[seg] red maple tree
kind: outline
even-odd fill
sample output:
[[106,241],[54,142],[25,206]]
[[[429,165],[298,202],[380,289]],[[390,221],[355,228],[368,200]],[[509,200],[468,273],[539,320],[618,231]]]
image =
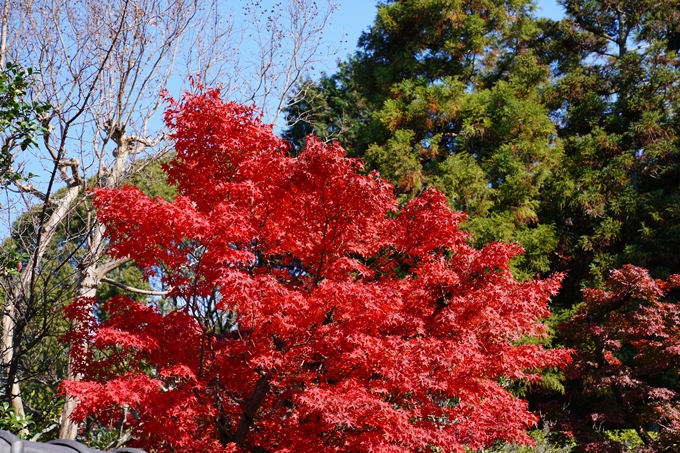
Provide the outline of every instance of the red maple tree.
[[[602,452],[619,452],[630,451],[625,445],[602,437],[603,429],[635,429],[643,444],[639,452],[669,452],[680,451],[680,333],[680,305],[676,302],[667,302],[662,300],[669,291],[680,286],[680,275],[673,275],[666,281],[653,279],[647,270],[629,264],[619,269],[612,271],[604,289],[587,289],[583,291],[584,302],[569,321],[561,326],[564,342],[575,349],[574,363],[567,369],[567,377],[579,385],[574,388],[581,394],[570,395],[576,403],[569,421],[579,441],[587,451]],[[593,426],[601,428],[594,433]]]
[[[174,131],[176,157],[166,168],[169,180],[180,192],[173,202],[149,198],[133,187],[97,191],[95,200],[115,257],[132,257],[152,277],[173,289],[161,304],[120,297],[101,303],[108,317],[70,335],[73,345],[89,342],[88,352],[78,357],[82,381],[64,383],[65,390],[78,398],[77,420],[95,415],[103,423],[114,423],[124,416],[138,446],[159,451],[256,451],[285,452],[336,451],[396,452],[430,451],[433,446],[448,452],[483,447],[500,440],[530,442],[525,430],[537,421],[523,400],[513,397],[503,385],[511,379],[537,379],[540,368],[563,365],[569,358],[565,350],[547,350],[525,339],[547,334],[541,319],[549,315],[546,302],[559,288],[559,276],[522,282],[512,279],[508,261],[522,251],[517,245],[494,243],[481,250],[471,248],[459,226],[465,214],[451,211],[443,194],[430,189],[400,210],[390,185],[375,173],[364,174],[361,160],[347,158],[340,146],[309,137],[305,151],[295,158],[250,107],[221,101],[217,89],[185,95],[181,102],[170,101],[165,120]],[[89,301],[78,300],[71,307],[77,317],[87,319]]]

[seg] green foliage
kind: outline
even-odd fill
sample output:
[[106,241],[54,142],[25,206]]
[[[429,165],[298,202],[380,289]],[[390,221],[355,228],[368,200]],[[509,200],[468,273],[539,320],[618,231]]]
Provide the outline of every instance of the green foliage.
[[448,155],[440,164],[433,176],[433,184],[446,194],[454,208],[467,212],[471,217],[485,217],[493,206],[494,189],[490,187],[486,179],[486,175],[473,156],[461,153]]
[[[127,263],[108,274],[108,277],[125,285],[144,290],[151,290],[149,284],[143,278],[141,270],[133,263]],[[107,300],[116,296],[125,295],[136,300],[142,300],[146,297],[140,294],[131,292],[119,287],[103,282],[97,288],[96,297],[100,300]]]
[[17,414],[14,409],[10,406],[8,402],[2,402],[0,405],[0,429],[8,431],[17,435],[22,439],[26,439],[30,437],[30,432],[25,429],[30,428],[33,423],[30,416],[23,417]]
[[294,153],[298,153],[304,146],[305,137],[312,134],[324,141],[338,141],[346,150],[362,149],[366,148],[364,119],[368,114],[366,102],[360,93],[360,89],[352,77],[352,66],[355,62],[351,58],[349,62],[340,62],[336,73],[329,75],[325,75],[317,82],[305,80],[297,88],[296,100],[285,110],[288,129],[281,135],[292,143]]
[[139,188],[143,193],[150,197],[159,197],[167,201],[173,201],[177,194],[177,187],[168,183],[166,174],[163,170],[163,166],[169,161],[171,156],[167,156],[164,159],[147,161],[142,160],[132,167],[130,173],[133,175],[125,182]]
[[360,39],[355,76],[369,103],[378,107],[387,99],[393,86],[406,79],[425,79],[434,83],[447,77],[459,76],[465,85],[483,73],[492,77],[496,67],[506,64],[524,45],[525,39],[535,31],[535,26],[530,17],[531,2],[523,0],[500,1],[494,0],[471,1],[465,0],[414,0],[385,2],[379,8],[375,23]]
[[675,16],[680,2],[580,1],[564,0],[568,18],[560,23],[544,22],[540,45],[542,54],[553,71],[553,87],[545,93],[565,156],[560,167],[543,198],[551,202],[544,204],[539,215],[554,223],[559,241],[558,249],[564,260],[556,263],[558,269],[568,269],[574,277],[570,280],[560,303],[573,304],[579,287],[602,287],[610,269],[629,263],[649,268],[654,276],[663,277],[680,270],[680,262],[674,252],[680,246],[678,178],[680,167],[678,144],[680,132],[676,114],[680,93],[677,53],[669,48],[669,31],[677,28]]
[[14,154],[17,149],[24,151],[30,146],[35,144],[38,136],[46,132],[46,127],[38,119],[50,110],[51,106],[30,100],[28,94],[32,81],[33,72],[31,68],[24,69],[19,65],[9,62],[0,72],[0,138],[2,142],[0,149],[0,177],[3,181],[27,177],[14,172],[11,168],[14,158]]
[[[623,450],[627,452],[634,452],[643,451],[644,443],[640,437],[634,429],[621,429],[617,430],[607,430],[602,432],[607,441],[620,445]],[[649,435],[653,438],[658,437],[658,433],[648,432]]]
[[104,426],[93,420],[88,420],[85,424],[85,428],[82,434],[77,436],[77,440],[91,448],[99,450],[106,451],[116,447],[122,436],[121,431],[114,428]]
[[520,445],[508,443],[502,443],[489,449],[478,453],[569,453],[573,451],[575,446],[573,441],[558,440],[551,431],[554,423],[543,422],[543,428],[534,430],[529,433],[531,437],[534,441],[536,445]]
[[[44,369],[39,369],[33,365],[33,372],[40,371],[40,379],[28,379],[22,389],[22,395],[25,407],[30,413],[26,416],[29,420],[29,439],[35,441],[45,441],[57,438],[64,400],[57,388],[63,378],[62,372],[66,365],[66,356],[60,348],[61,357],[55,354],[51,357],[58,357],[45,373]],[[40,354],[34,354],[32,362],[36,359],[43,359],[50,356],[44,351],[48,347],[57,348],[56,343],[50,346],[42,345]],[[32,377],[38,376],[37,372]]]
[[19,250],[16,243],[10,239],[5,242],[0,249],[0,268],[4,275],[14,276],[18,276],[24,261],[28,259],[28,254],[24,251]]
[[519,242],[527,253],[513,262],[513,272],[520,278],[562,270],[570,272],[558,304],[567,306],[576,302],[580,288],[601,286],[609,269],[628,263],[649,267],[657,277],[680,271],[680,262],[673,250],[680,248],[679,123],[675,114],[680,100],[680,75],[672,39],[678,36],[676,18],[679,2],[563,1],[568,17],[560,22],[533,18],[531,3],[523,1],[408,0],[383,2],[373,26],[361,38],[358,51],[337,73],[304,85],[309,101],[295,106],[286,135],[299,147],[305,134],[313,131],[329,140],[335,138],[392,182],[403,203],[427,187],[435,186],[446,194],[454,208],[465,210],[470,219],[466,228],[473,233],[473,244],[480,246],[495,240]]
[[[353,155],[363,157],[369,169],[374,169],[393,183],[401,202],[406,202],[427,187],[435,187],[446,193],[452,207],[466,211],[470,220],[465,228],[473,233],[473,242],[477,247],[500,240],[520,243],[528,253],[513,262],[513,272],[521,279],[550,271],[550,255],[557,243],[554,226],[542,222],[538,215],[541,190],[561,162],[562,146],[553,140],[557,130],[542,99],[550,71],[525,46],[540,30],[531,18],[529,2],[479,2],[422,0],[386,3],[379,8],[376,23],[360,40],[360,50],[336,75],[325,78],[313,89],[316,107],[303,114],[297,109],[285,136],[298,144],[301,131],[314,131],[328,137],[338,134]],[[348,125],[348,130],[330,129],[326,117],[342,118],[334,122]],[[361,105],[362,109],[344,107]]]

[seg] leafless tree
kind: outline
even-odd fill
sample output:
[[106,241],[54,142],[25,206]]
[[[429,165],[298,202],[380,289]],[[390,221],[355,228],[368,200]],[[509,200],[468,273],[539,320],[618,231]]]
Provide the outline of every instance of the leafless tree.
[[244,79],[242,84],[255,86],[249,100],[260,106],[269,115],[267,119],[273,123],[277,122],[290,99],[293,89],[308,71],[339,51],[341,43],[326,43],[321,38],[330,18],[329,12],[334,8],[333,4],[327,5],[327,9],[323,9],[316,0],[291,0],[287,3],[279,3],[268,9],[257,2],[253,5],[246,7],[249,24],[248,38],[256,51],[247,60],[250,69],[242,74],[247,77],[250,73],[250,79]]
[[[241,12],[227,11],[218,0],[5,0],[2,6],[0,61],[12,60],[39,71],[32,95],[53,107],[51,113],[40,118],[47,131],[40,147],[14,161],[16,172],[30,170],[41,179],[18,179],[8,186],[5,209],[7,239],[28,256],[19,274],[0,276],[2,334],[1,339],[4,393],[17,413],[24,414],[21,383],[32,377],[24,365],[27,357],[44,339],[56,334],[54,310],[73,297],[93,297],[102,280],[117,284],[106,276],[125,261],[108,258],[104,226],[98,222],[88,202],[91,187],[118,187],[140,167],[136,162],[158,159],[171,148],[165,139],[159,113],[162,89],[182,86],[188,75],[200,73],[205,83],[222,85],[224,94],[241,101],[250,100],[260,106],[272,122],[277,121],[293,85],[316,64],[333,53],[323,46],[322,34],[335,7],[331,1],[322,8],[310,0],[292,0],[268,8],[254,0]],[[78,427],[69,419],[76,402],[67,399],[60,419],[60,438],[74,439]],[[68,366],[67,378],[79,379]],[[126,442],[123,434],[116,444]],[[56,241],[69,246],[54,246]]]

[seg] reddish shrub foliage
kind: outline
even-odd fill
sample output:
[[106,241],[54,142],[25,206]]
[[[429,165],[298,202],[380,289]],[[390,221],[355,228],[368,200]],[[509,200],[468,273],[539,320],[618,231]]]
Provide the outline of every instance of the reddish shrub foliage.
[[584,302],[570,321],[560,327],[566,343],[575,349],[575,361],[568,370],[567,377],[577,384],[581,394],[574,397],[580,407],[574,407],[576,417],[571,417],[575,432],[580,434],[579,442],[589,451],[616,452],[629,451],[623,444],[604,440],[591,430],[593,425],[606,429],[634,428],[645,445],[639,451],[660,452],[680,451],[680,314],[680,305],[661,300],[667,292],[680,286],[680,275],[673,275],[666,281],[653,279],[645,269],[628,265],[612,272],[604,290],[587,289],[583,291]]

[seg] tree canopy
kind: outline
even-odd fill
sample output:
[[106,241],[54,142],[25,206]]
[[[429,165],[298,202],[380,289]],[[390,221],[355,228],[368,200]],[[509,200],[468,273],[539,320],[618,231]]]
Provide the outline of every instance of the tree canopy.
[[162,314],[156,304],[144,304],[121,296],[103,303],[109,318],[91,325],[90,300],[77,299],[69,310],[82,327],[69,334],[73,351],[88,337],[93,345],[78,358],[83,380],[64,383],[64,388],[80,401],[75,414],[80,421],[90,414],[111,422],[125,416],[140,447],[166,451],[189,448],[195,451],[308,451],[312,450],[427,451],[435,447],[450,451],[487,447],[498,441],[528,442],[525,431],[537,418],[503,384],[504,380],[539,380],[538,369],[567,364],[569,351],[545,348],[528,339],[546,336],[547,300],[558,291],[560,275],[520,282],[512,277],[508,262],[522,251],[517,245],[493,243],[478,251],[466,243],[468,234],[458,228],[465,216],[450,209],[442,192],[428,189],[399,210],[392,186],[375,173],[362,174],[362,161],[346,157],[341,147],[309,137],[305,149],[296,157],[288,157],[286,143],[273,135],[271,127],[262,124],[251,108],[220,100],[217,89],[186,95],[165,111],[178,155],[164,168],[179,194],[174,201],[146,197],[136,187],[97,190],[95,200],[115,257],[131,257],[144,268],[146,277],[161,279],[178,309]]

